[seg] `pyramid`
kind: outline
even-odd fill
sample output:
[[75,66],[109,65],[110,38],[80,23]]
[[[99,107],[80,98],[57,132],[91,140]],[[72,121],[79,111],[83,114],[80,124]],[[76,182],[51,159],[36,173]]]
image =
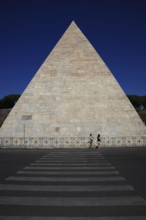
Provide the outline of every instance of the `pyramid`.
[[93,47],[74,22],[72,22],[53,50],[36,73],[5,121],[0,130],[0,145],[14,145],[43,146],[77,146],[82,145],[84,147],[90,133],[95,136],[100,132],[104,145],[127,146],[145,145],[146,135],[146,128],[122,89],[104,62]]

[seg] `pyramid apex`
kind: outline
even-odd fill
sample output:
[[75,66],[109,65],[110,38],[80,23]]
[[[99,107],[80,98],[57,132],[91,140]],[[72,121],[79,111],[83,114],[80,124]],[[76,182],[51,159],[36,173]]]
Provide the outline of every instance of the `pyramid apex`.
[[74,20],[73,20],[68,27],[66,31],[69,32],[67,31],[71,32],[78,31],[80,32],[84,35],[81,30],[78,26]]
[[75,21],[74,20],[70,23],[76,25]]
[[74,20],[73,20],[69,26],[69,27],[73,26],[78,28],[78,27]]

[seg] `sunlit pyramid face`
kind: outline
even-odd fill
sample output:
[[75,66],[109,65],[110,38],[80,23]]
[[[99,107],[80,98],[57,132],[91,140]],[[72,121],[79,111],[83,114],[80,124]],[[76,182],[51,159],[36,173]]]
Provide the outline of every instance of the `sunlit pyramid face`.
[[111,137],[131,137],[144,136],[146,133],[146,129],[144,125],[123,91],[109,69],[87,39],[73,21],[64,34],[36,73],[5,121],[0,131],[0,137],[21,137],[54,138],[81,138],[88,137],[91,132],[95,136],[99,133],[103,136],[110,138]]

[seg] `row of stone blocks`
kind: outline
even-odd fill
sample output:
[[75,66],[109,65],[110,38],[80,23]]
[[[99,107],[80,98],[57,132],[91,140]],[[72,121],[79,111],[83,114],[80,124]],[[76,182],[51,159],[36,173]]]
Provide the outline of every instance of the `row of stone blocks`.
[[[88,139],[89,138],[83,137],[69,137],[64,138],[48,137],[44,138],[40,137],[41,138],[33,137],[7,137],[0,137],[0,146],[1,148],[6,147],[11,148],[15,147],[22,148],[61,148],[59,147],[66,148],[85,148],[89,146]],[[103,136],[101,139],[101,147],[131,147],[142,146],[146,146],[146,136],[138,137],[107,137]],[[95,138],[93,142],[93,147],[97,146],[96,140]]]

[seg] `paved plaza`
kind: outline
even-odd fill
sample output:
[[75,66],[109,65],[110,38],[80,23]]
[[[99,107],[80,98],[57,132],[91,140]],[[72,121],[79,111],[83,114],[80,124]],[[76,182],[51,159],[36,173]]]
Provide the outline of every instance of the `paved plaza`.
[[87,220],[146,220],[146,148],[131,148],[107,149],[61,149],[39,150],[10,150],[0,149],[0,219],[7,220],[16,220],[20,219],[35,220]]

